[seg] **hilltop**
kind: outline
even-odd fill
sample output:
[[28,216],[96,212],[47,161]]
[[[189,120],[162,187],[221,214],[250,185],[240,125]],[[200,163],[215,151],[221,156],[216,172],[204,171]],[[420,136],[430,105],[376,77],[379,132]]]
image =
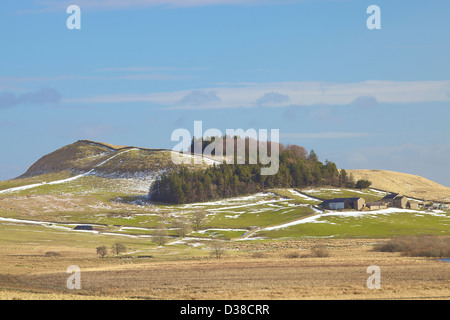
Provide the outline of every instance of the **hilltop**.
[[[155,176],[160,173],[168,171],[176,167],[172,160],[172,151],[167,149],[154,149],[129,146],[119,146],[106,143],[87,140],[79,140],[79,141],[61,148],[44,156],[34,163],[25,173],[13,180],[26,179],[58,174],[71,176],[83,174],[88,174],[106,178],[146,178]],[[215,162],[211,159],[203,158],[202,164],[196,164],[192,161],[190,167],[200,169]]]
[[[173,151],[165,149],[154,149],[126,146],[120,146],[87,140],[80,140],[72,144],[63,147],[42,157],[37,161],[22,175],[14,179],[0,182],[0,194],[25,191],[40,192],[44,186],[52,192],[61,191],[62,185],[77,182],[77,190],[63,191],[66,193],[81,192],[97,190],[102,193],[119,192],[130,194],[148,192],[150,186],[156,177],[177,167],[172,160]],[[192,169],[202,169],[215,163],[214,159],[202,158],[201,164],[195,163],[193,159],[198,155],[189,156],[192,162],[186,166]]]
[[68,172],[75,174],[83,173],[95,168],[98,175],[113,174],[126,174],[147,173],[163,169],[169,167],[171,163],[169,150],[161,149],[151,149],[126,146],[120,146],[87,140],[80,140],[72,144],[63,147],[51,153],[44,156],[36,162],[22,175],[18,178],[27,178],[49,173]]
[[[109,179],[109,184],[112,189],[121,180],[120,186],[123,186],[123,182],[133,186],[133,190],[147,191],[151,184],[159,175],[176,167],[171,158],[172,150],[154,148],[154,149],[131,146],[120,146],[107,143],[87,140],[80,140],[62,147],[44,156],[37,161],[22,175],[12,180],[0,182],[0,191],[13,188],[19,188],[36,184],[56,184],[81,177]],[[355,180],[366,179],[372,181],[372,187],[379,190],[403,194],[414,198],[442,202],[450,202],[450,188],[444,186],[420,176],[383,170],[347,170],[348,174],[352,174]],[[203,169],[213,164],[213,159],[203,158],[202,165],[197,165],[192,161],[191,168]],[[191,155],[192,159],[199,156]]]
[[403,194],[407,196],[419,199],[436,201],[441,202],[450,202],[450,188],[444,186],[420,176],[397,172],[382,170],[373,170],[363,169],[361,170],[347,170],[347,172],[352,174],[356,180],[363,179],[371,180],[373,188],[390,192]]

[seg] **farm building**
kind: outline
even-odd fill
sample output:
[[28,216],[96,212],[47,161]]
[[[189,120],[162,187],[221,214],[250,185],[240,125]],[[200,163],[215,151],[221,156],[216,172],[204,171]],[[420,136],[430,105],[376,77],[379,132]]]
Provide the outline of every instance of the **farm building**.
[[337,198],[335,199],[325,200],[321,205],[323,208],[333,210],[352,209],[357,210],[361,210],[365,205],[365,199],[361,198]]
[[411,200],[409,200],[407,204],[407,206],[409,209],[418,210],[419,208],[419,202]]
[[366,203],[366,207],[370,210],[385,209],[387,208],[387,204],[384,202],[378,201],[380,202],[374,202]]
[[90,225],[78,225],[73,229],[76,230],[86,230],[90,231],[94,230],[92,226]]
[[390,193],[383,198],[382,197],[381,202],[384,202],[388,208],[389,207],[406,208],[406,207],[408,200],[405,196],[400,195],[396,193]]
[[419,202],[412,200],[407,200],[409,199],[405,196],[394,193],[391,193],[387,195],[380,201],[385,203],[387,207],[393,207],[405,209],[407,208],[416,210],[419,209]]
[[387,206],[393,206],[394,204],[394,199],[400,194],[394,193],[390,193],[381,199],[381,203],[382,202],[386,203]]
[[399,208],[405,209],[406,208],[408,203],[408,199],[404,196],[398,196],[394,198],[393,205],[394,207]]

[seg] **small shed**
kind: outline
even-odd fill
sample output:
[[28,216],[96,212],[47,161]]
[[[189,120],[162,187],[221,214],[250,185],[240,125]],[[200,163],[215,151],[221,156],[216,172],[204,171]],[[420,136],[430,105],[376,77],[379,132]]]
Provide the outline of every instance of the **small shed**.
[[380,201],[378,202],[374,202],[366,203],[366,207],[371,210],[384,209],[388,208],[387,207],[387,204],[384,202]]
[[411,200],[409,200],[407,204],[407,206],[409,209],[418,210],[419,208],[419,202]]
[[393,203],[394,207],[405,209],[407,207],[408,199],[404,196],[397,196],[396,198],[395,196]]
[[334,210],[352,209],[357,210],[361,210],[364,206],[366,201],[362,198],[336,198],[334,199],[326,200],[322,203],[322,207],[327,209]]
[[405,196],[397,194],[398,193],[391,193],[387,195],[380,201],[387,203],[385,204],[389,207],[403,208],[402,209],[408,208],[407,207],[408,203],[408,199]]
[[73,229],[76,230],[83,230],[92,231],[94,230],[92,226],[90,225],[78,225]]

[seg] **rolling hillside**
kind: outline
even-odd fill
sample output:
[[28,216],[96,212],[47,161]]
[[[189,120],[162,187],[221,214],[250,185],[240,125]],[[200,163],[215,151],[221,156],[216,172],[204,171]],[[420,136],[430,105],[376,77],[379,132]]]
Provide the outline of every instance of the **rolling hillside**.
[[[48,237],[52,236],[52,244],[58,243],[62,231],[70,245],[79,246],[99,245],[98,236],[111,243],[115,239],[127,239],[134,244],[139,243],[139,254],[152,254],[157,248],[160,233],[165,232],[168,243],[162,250],[185,248],[189,253],[194,248],[199,255],[212,238],[230,241],[303,239],[308,238],[362,238],[366,237],[383,238],[405,235],[429,234],[448,235],[450,213],[447,209],[439,210],[412,210],[392,208],[370,211],[329,211],[320,207],[321,199],[361,196],[368,201],[378,201],[385,193],[373,189],[360,190],[333,187],[271,188],[255,194],[211,201],[177,205],[150,201],[148,195],[149,188],[156,176],[173,168],[170,150],[117,146],[89,141],[79,141],[55,151],[41,158],[23,175],[17,179],[0,182],[0,225],[8,234],[0,243],[10,244],[20,240],[29,243],[47,244]],[[367,178],[372,180],[376,189],[401,192],[407,195],[430,199],[434,194],[431,188],[435,184],[422,178],[412,179],[409,175],[381,172],[358,176],[358,172],[351,171],[356,178]],[[74,230],[77,224],[90,224],[95,229],[90,233]],[[204,159],[201,165],[192,164],[193,168],[202,168],[215,162],[211,159]],[[75,243],[70,242],[79,237],[81,232],[88,240]],[[425,186],[431,186],[422,193],[410,193],[406,190],[420,190]],[[17,238],[10,238],[18,226],[27,232],[17,232]],[[442,196],[450,196],[441,185]],[[403,190],[397,186],[411,187]],[[186,224],[189,230],[181,234],[181,230],[186,230]],[[149,248],[146,243],[153,243]]]
[[[0,182],[0,194],[32,189],[44,186],[65,184],[76,180],[108,179],[103,185],[109,185],[111,189],[121,188],[125,185],[132,186],[132,189],[147,192],[153,180],[160,174],[176,167],[172,160],[172,151],[164,149],[153,149],[124,146],[117,146],[109,144],[85,140],[81,140],[63,147],[51,153],[44,156],[33,164],[24,174],[12,180]],[[212,164],[215,160],[203,158],[201,164],[195,164],[192,155],[190,167],[200,169]]]
[[347,172],[353,174],[355,180],[364,179],[369,179],[372,183],[372,187],[381,190],[403,194],[410,197],[441,202],[450,202],[450,188],[446,187],[422,177],[414,175],[396,172],[381,170],[366,170],[347,170]]
[[[132,191],[139,190],[146,193],[150,185],[158,175],[175,167],[171,159],[172,151],[164,149],[152,149],[129,146],[120,146],[86,140],[80,140],[44,156],[33,164],[24,174],[15,179],[7,181],[0,181],[0,194],[10,190],[20,191],[44,185],[56,185],[80,179],[89,181],[90,185],[94,179],[108,179],[112,189],[116,187],[121,188],[125,185],[132,186]],[[373,188],[385,191],[399,193],[412,197],[420,199],[450,203],[450,188],[444,186],[419,176],[396,172],[380,170],[346,170],[353,175],[355,180],[364,179],[371,180]],[[201,165],[195,164],[192,159],[199,156],[192,156],[191,167],[200,169],[213,164],[215,160],[203,158]]]
[[140,173],[145,175],[153,172],[170,168],[172,164],[171,158],[169,150],[161,149],[151,149],[123,146],[118,146],[85,140],[81,140],[63,147],[49,154],[44,156],[32,165],[20,178],[26,178],[38,175],[59,172],[70,172],[73,174],[78,174],[92,170],[94,167],[96,175],[120,175],[120,174],[132,176]]

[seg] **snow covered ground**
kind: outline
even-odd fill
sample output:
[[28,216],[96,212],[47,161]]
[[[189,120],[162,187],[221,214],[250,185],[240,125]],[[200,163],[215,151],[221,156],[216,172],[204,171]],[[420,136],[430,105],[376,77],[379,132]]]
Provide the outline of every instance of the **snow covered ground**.
[[[95,171],[97,169],[115,158],[125,153],[132,151],[139,150],[139,148],[131,148],[120,152],[110,157],[87,172],[65,179],[57,180],[49,182],[43,182],[1,190],[0,189],[0,194],[12,193],[31,189],[45,185],[56,185],[71,182],[90,175],[94,175],[107,178],[117,179],[117,182],[124,186],[129,191],[133,191],[139,193],[148,193],[150,187],[157,177],[164,172],[163,170],[159,172],[140,172],[116,174],[100,174]],[[192,161],[193,159],[200,158],[203,162],[203,164],[211,165],[216,164],[220,164],[220,162],[211,158],[203,157],[199,155],[188,155],[176,153],[182,157],[188,158]],[[114,152],[114,149],[110,150]]]
[[51,182],[45,182],[34,184],[23,186],[11,188],[4,190],[0,190],[0,194],[13,192],[31,189],[34,188],[45,185],[53,185],[65,183],[73,181],[85,176],[92,174],[95,170],[97,168],[105,164],[118,156],[122,154],[133,150],[138,150],[136,149],[128,149],[113,156],[107,159],[93,168],[87,172],[76,176],[65,179],[53,181]]
[[254,203],[238,205],[226,207],[217,208],[209,209],[209,211],[220,211],[233,209],[246,207],[255,206],[266,204],[273,204],[273,203],[289,201],[291,199],[283,198],[282,199],[270,200],[262,200]]
[[425,215],[427,214],[437,216],[445,217],[449,217],[445,212],[441,210],[423,211],[407,209],[391,208],[386,208],[388,209],[383,209],[371,211],[336,211],[319,213],[319,214],[280,225],[262,229],[260,230],[265,231],[276,230],[289,227],[295,225],[309,223],[320,223],[335,224],[331,222],[326,220],[318,220],[326,217],[336,216],[345,217],[358,217],[372,215],[387,215],[397,213],[413,213],[417,215]]
[[172,161],[173,159],[175,163],[181,163],[186,162],[187,164],[196,163],[196,159],[200,164],[205,164],[211,166],[215,164],[218,165],[224,163],[215,159],[195,154],[184,153],[173,151],[171,151]]
[[303,199],[311,201],[315,201],[322,202],[322,200],[309,196],[308,196],[297,191],[293,189],[289,189],[290,192],[297,197],[299,197]]
[[[216,201],[208,202],[202,202],[182,205],[181,209],[182,208],[195,208],[209,206],[225,206],[223,205],[236,207],[236,202],[240,203],[242,202],[246,202],[259,199],[259,198],[264,197],[271,197],[276,196],[272,193],[268,193],[262,192],[263,193],[258,193],[253,195],[231,198]],[[222,209],[224,208],[220,208],[218,209]]]

